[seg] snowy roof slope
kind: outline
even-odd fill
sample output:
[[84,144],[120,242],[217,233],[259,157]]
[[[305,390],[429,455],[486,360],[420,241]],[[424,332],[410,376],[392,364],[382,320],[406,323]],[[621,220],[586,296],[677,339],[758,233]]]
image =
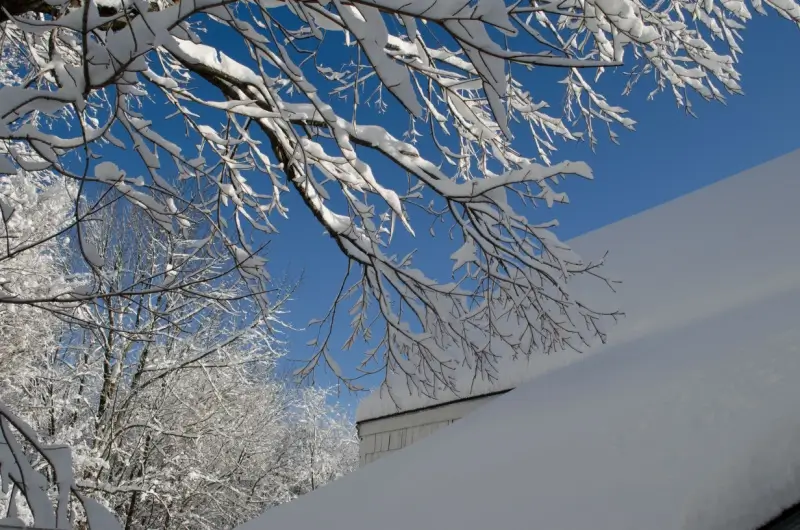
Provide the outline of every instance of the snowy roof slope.
[[[796,151],[667,203],[574,239],[569,244],[586,259],[597,259],[609,250],[605,274],[624,282],[614,295],[598,281],[581,281],[575,288],[600,309],[622,309],[627,317],[609,331],[609,344],[592,348],[592,353],[659,331],[668,330],[687,322],[742,304],[755,297],[778,290],[795,280],[797,264],[800,260],[800,215],[795,213],[800,195],[800,151]],[[359,403],[356,420],[363,421],[398,413],[397,404],[405,411],[511,388],[536,376],[568,364],[586,355],[565,352],[547,356],[534,354],[529,361],[509,361],[499,366],[500,378],[493,383],[479,380],[473,386],[472,371],[466,374],[458,396],[443,390],[435,401],[423,395],[403,395],[396,405],[384,392],[375,391]]]
[[753,530],[800,500],[800,331],[800,277],[767,294],[751,298],[747,304],[618,345],[526,383],[478,409],[455,424],[304,497],[266,512],[239,530],[287,530],[324,528],[328,530],[406,530],[413,528],[448,530],[577,530]]

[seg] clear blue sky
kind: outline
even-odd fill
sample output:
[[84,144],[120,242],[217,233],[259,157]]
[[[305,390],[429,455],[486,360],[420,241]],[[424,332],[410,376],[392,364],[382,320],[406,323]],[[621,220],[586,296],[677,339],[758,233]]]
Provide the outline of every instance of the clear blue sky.
[[[739,65],[745,96],[730,96],[727,105],[703,103],[699,97],[693,98],[699,119],[691,118],[678,109],[669,93],[660,94],[655,101],[645,101],[649,88],[645,85],[628,97],[620,97],[620,78],[610,71],[605,76],[606,94],[611,102],[624,105],[638,123],[636,132],[631,133],[617,128],[621,143],[618,147],[603,137],[595,154],[584,144],[565,144],[553,160],[570,159],[586,160],[594,169],[595,181],[574,180],[561,187],[570,194],[571,205],[550,212],[561,221],[560,238],[567,239],[618,220],[726,177],[800,147],[800,56],[793,52],[800,49],[800,30],[771,12],[769,17],[756,17],[745,31],[744,54]],[[270,244],[270,270],[275,277],[285,271],[290,277],[305,276],[289,307],[288,320],[301,328],[311,319],[324,315],[337,289],[346,265],[345,260],[302,204],[294,197],[288,197],[290,220],[276,223],[281,232]],[[416,244],[425,259],[425,271],[433,277],[447,277],[452,263],[445,259],[449,249],[428,236],[420,236]],[[312,353],[306,342],[312,337],[312,333],[300,331],[287,334],[292,357],[306,357]],[[333,350],[343,368],[356,366],[364,350],[357,345],[347,352]],[[554,106],[559,100],[557,85],[534,87],[537,97],[550,100]],[[340,345],[347,335],[349,319],[346,314],[335,330],[333,344]],[[345,405],[352,406],[356,398],[346,394],[340,397]],[[427,226],[417,231],[425,234]]]

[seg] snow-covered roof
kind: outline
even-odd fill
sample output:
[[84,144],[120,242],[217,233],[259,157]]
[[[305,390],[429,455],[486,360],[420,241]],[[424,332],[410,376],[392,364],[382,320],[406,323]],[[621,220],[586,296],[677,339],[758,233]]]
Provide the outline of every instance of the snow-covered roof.
[[473,372],[466,368],[463,386],[457,394],[441,388],[435,400],[425,395],[395,393],[394,400],[379,389],[364,398],[359,405],[356,417],[359,422],[396,414],[426,407],[513,388],[524,382],[586,356],[658,331],[664,331],[743,303],[794,281],[800,256],[797,205],[800,200],[799,150],[651,209],[576,238],[569,243],[583,258],[596,259],[609,252],[604,274],[623,281],[614,294],[601,283],[592,279],[580,280],[574,289],[601,309],[621,309],[627,316],[609,331],[609,344],[596,346],[584,354],[564,352],[549,355],[535,354],[528,360],[506,360],[498,364],[498,377],[495,381],[473,380]]
[[369,465],[317,491],[269,511],[239,530],[280,530],[324,528],[328,530],[405,530],[412,528],[451,530],[524,529],[567,530],[752,530],[800,500],[800,330],[800,281],[792,288],[787,287],[737,308],[618,346],[531,381],[486,404],[452,426]]
[[619,264],[629,259],[649,265],[651,282],[628,283],[624,301],[637,301],[624,337],[602,351],[525,383],[481,407],[455,424],[303,497],[268,511],[239,530],[325,529],[330,530],[402,530],[424,528],[469,530],[538,528],[549,530],[752,530],[800,500],[800,325],[800,212],[792,213],[800,190],[800,152],[757,169],[762,176],[741,175],[649,213],[641,230],[656,230],[656,237],[671,233],[653,223],[660,221],[679,234],[647,246],[648,260],[628,244],[638,228],[628,222],[617,225]]

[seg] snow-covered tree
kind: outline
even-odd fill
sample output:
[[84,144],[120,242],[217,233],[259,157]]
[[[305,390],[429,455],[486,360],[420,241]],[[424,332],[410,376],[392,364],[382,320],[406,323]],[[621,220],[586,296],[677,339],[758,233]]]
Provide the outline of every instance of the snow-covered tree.
[[[314,462],[311,483],[323,484],[352,469],[357,459],[354,424],[339,409],[328,404],[323,390],[293,387],[277,376],[276,364],[284,353],[267,316],[253,308],[256,304],[229,264],[229,255],[165,231],[142,211],[109,195],[110,203],[88,218],[82,237],[108,266],[93,280],[95,297],[73,306],[70,313],[60,318],[44,310],[29,326],[16,314],[7,315],[9,329],[43,326],[49,330],[48,342],[23,341],[13,353],[0,348],[0,365],[9,355],[15,362],[0,388],[0,400],[21,415],[47,443],[65,444],[72,449],[76,491],[99,500],[118,515],[125,529],[228,529],[271,507],[309,490],[309,462]],[[62,256],[55,253],[62,277],[79,275],[84,262],[68,258],[69,247],[61,247]],[[178,290],[162,291],[151,287],[173,281],[185,286]],[[138,294],[118,294],[123,285],[140,285]],[[44,271],[52,270],[49,260],[39,262]],[[37,271],[37,262],[31,262],[28,270]]]
[[[4,173],[48,169],[77,185],[76,241],[94,278],[103,278],[110,267],[83,235],[85,221],[101,206],[86,199],[113,189],[146,211],[162,229],[177,234],[203,225],[204,243],[227,253],[267,314],[273,303],[261,247],[289,214],[284,196],[295,192],[351,265],[333,307],[350,298],[352,307],[322,315],[320,338],[303,376],[322,361],[341,374],[331,359],[327,330],[335,316],[351,309],[353,336],[373,339],[365,358],[407,376],[406,385],[426,393],[447,382],[452,363],[467,363],[479,370],[491,370],[492,360],[485,347],[498,319],[512,318],[523,325],[517,334],[503,338],[517,355],[579,347],[601,332],[604,315],[571,295],[570,278],[584,274],[598,275],[597,264],[575,256],[551,231],[556,221],[535,214],[531,204],[567,202],[555,186],[561,176],[592,176],[585,163],[550,160],[559,139],[595,142],[601,128],[633,128],[634,121],[595,88],[598,75],[622,64],[630,74],[628,88],[645,82],[652,93],[667,91],[689,111],[693,95],[716,101],[740,90],[736,62],[746,21],[770,10],[798,24],[800,7],[794,0],[558,0],[148,0],[0,0],[1,43],[16,79],[0,89],[0,137],[11,145],[20,143],[37,154],[34,159],[11,147],[0,160]],[[458,239],[452,283],[442,283],[413,265],[408,236],[442,221],[439,231]],[[536,98],[532,82],[558,71],[565,94],[563,109]],[[15,295],[15,302],[60,303],[94,299],[97,291],[63,296]],[[183,280],[148,288],[153,292],[179,291],[189,285]],[[121,290],[136,296],[141,285],[129,284]]]
[[329,389],[311,387],[300,390],[300,398],[294,407],[293,438],[299,442],[295,452],[296,464],[300,479],[295,488],[295,493],[300,494],[312,491],[354,469],[358,461],[359,450],[357,437],[353,436],[349,423],[343,415],[342,411],[332,410],[328,403],[331,394]]
[[15,303],[15,297],[45,298],[54,292],[67,292],[82,285],[78,276],[71,278],[64,273],[64,261],[69,249],[69,237],[51,238],[52,234],[59,232],[69,222],[74,187],[59,175],[44,171],[10,175],[0,175],[0,208],[3,218],[0,251],[0,297],[9,302],[0,304],[0,372],[0,389],[4,388],[26,366],[43,353],[51,353],[57,349],[62,329],[62,322],[59,315],[48,311],[39,304]]

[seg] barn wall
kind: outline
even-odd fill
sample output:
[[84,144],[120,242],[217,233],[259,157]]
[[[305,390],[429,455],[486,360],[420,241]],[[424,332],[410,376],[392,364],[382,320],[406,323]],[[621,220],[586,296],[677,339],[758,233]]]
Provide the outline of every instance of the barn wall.
[[494,394],[420,410],[362,422],[358,424],[358,428],[360,443],[360,465],[362,466],[398,450],[426,437],[440,428],[450,424],[480,406],[495,398],[498,394]]

